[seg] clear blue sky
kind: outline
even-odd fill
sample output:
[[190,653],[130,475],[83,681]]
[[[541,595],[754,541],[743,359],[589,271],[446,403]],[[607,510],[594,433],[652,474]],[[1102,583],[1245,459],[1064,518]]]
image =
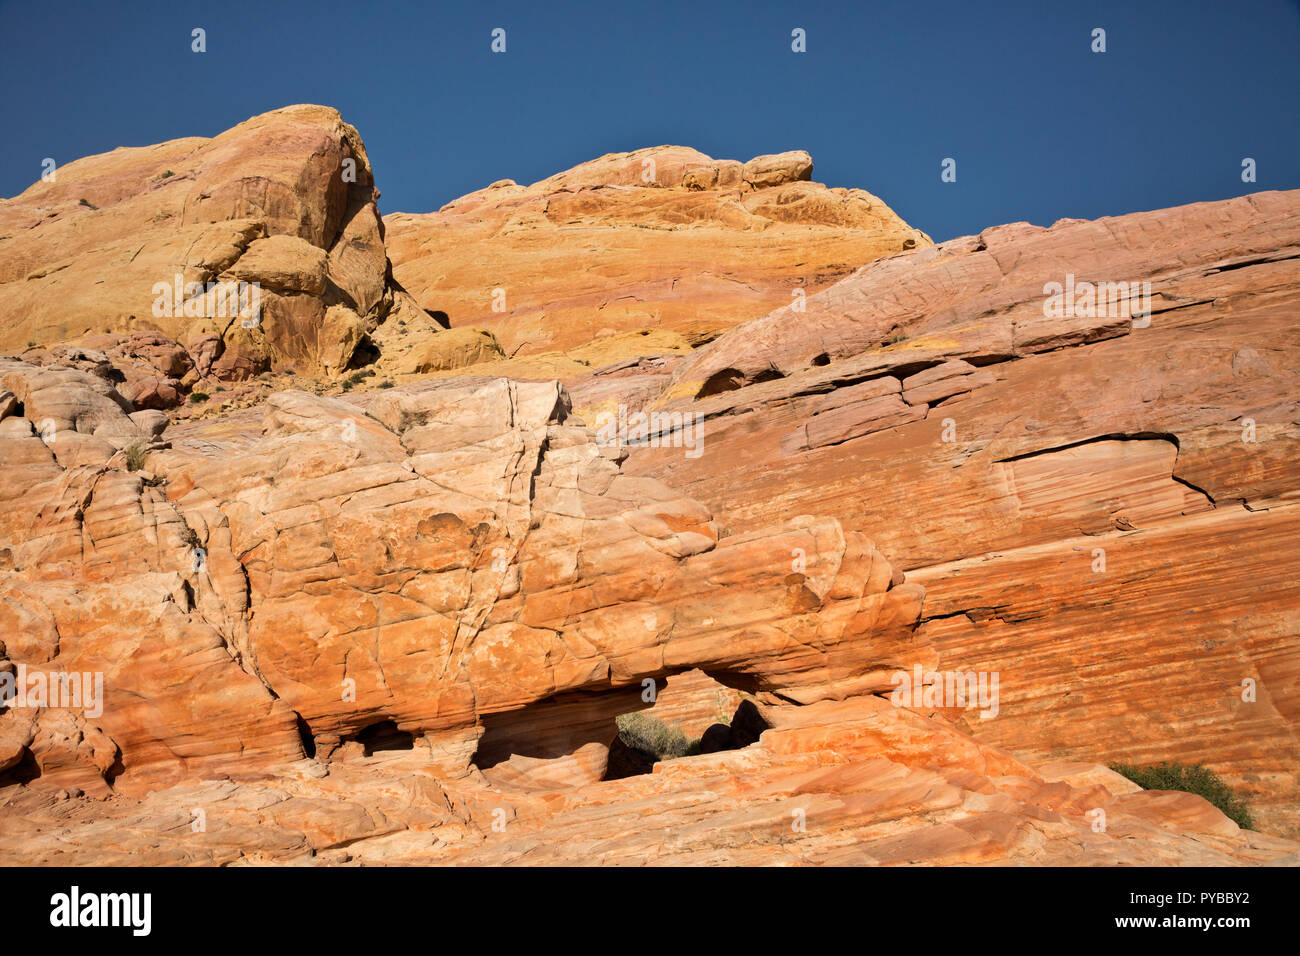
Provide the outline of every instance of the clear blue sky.
[[[818,182],[869,189],[938,240],[1004,222],[1108,215],[1300,185],[1300,5],[1294,0],[1131,0],[1085,3],[1039,0],[988,5],[964,0],[746,3],[712,0],[583,3],[545,0],[514,3],[250,2],[192,3],[0,3],[0,73],[6,141],[0,155],[0,195],[15,196],[39,178],[43,157],[64,161],[113,148],[216,133],[260,112],[301,101],[333,105],[361,131],[376,171],[383,211],[426,212],[500,177],[529,183],[599,154],[667,143],[691,145],[713,156],[740,159],[796,147],[812,152]],[[191,53],[190,30],[207,29],[207,53]],[[1107,29],[1107,53],[1090,52],[1092,28]],[[489,50],[492,28],[507,29],[507,53]],[[1257,183],[1241,182],[1242,157],[1258,161]],[[791,53],[791,29],[807,30],[807,53]],[[939,181],[944,157],[957,159],[957,182]]]

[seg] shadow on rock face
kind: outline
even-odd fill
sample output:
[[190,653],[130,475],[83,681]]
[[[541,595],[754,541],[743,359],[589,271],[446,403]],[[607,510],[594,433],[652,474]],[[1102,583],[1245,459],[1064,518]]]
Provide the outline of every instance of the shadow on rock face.
[[395,722],[390,720],[371,725],[362,730],[355,739],[363,745],[365,755],[369,756],[376,752],[383,751],[412,750],[414,746],[413,736],[408,732],[399,730]]
[[609,748],[608,762],[604,780],[615,780],[650,773],[658,759],[656,756],[630,746],[623,742],[622,737],[615,737]]

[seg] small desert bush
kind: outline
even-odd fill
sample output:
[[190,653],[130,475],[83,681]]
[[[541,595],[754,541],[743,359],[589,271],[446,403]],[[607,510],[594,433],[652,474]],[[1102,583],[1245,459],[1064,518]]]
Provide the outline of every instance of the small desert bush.
[[633,712],[617,716],[615,721],[619,737],[625,745],[660,759],[670,759],[698,753],[699,741],[690,739],[677,727],[641,712]]
[[199,391],[191,392],[190,399],[191,404],[200,404],[209,400],[210,396],[206,393]]
[[128,471],[133,472],[143,470],[147,456],[148,449],[143,443],[135,442],[125,448],[124,451]]
[[1236,823],[1243,829],[1252,829],[1253,820],[1246,804],[1217,774],[1200,764],[1186,765],[1174,762],[1163,762],[1152,766],[1138,766],[1123,764],[1113,764],[1110,769],[1122,775],[1146,790],[1165,790],[1189,792],[1203,797]]

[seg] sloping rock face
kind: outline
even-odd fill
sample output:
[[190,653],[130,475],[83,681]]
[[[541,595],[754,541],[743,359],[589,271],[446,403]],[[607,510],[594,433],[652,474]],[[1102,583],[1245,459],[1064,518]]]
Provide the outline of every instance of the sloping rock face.
[[556,780],[561,764],[576,765],[581,756],[531,762],[527,782],[434,772],[424,748],[298,762],[252,781],[195,780],[136,799],[115,797],[97,804],[19,786],[0,793],[0,863],[158,865],[297,863],[328,864],[605,865],[984,865],[1232,865],[1297,863],[1296,842],[1238,828],[1202,799],[1189,794],[1145,792],[1105,769],[1060,761],[1035,770],[1004,752],[978,743],[949,726],[868,697],[801,707],[767,708],[773,727],[751,748],[659,763],[651,774],[600,783]]
[[[0,209],[0,305],[10,342],[48,334],[0,366],[0,688],[23,688],[0,701],[0,863],[1242,864],[1297,863],[1296,485],[1298,193],[1274,194],[1087,223],[1006,226],[934,247],[867,194],[812,185],[806,153],[731,163],[674,147],[606,157],[528,188],[499,183],[432,216],[392,218],[393,261],[420,301],[391,280],[369,165],[356,132],[323,107],[288,107],[221,135],[85,159]],[[259,285],[260,321],[139,320],[135,268]],[[1251,799],[1262,832],[1242,830],[1198,796],[1141,791],[1103,765],[1169,759],[1206,762]],[[684,757],[619,767],[616,718],[637,710],[684,737]],[[237,402],[192,417],[174,406],[195,384],[257,376]],[[899,677],[918,671],[972,677],[971,696],[895,698]],[[401,383],[334,376],[346,364],[373,360]],[[465,375],[474,371],[533,361],[531,376]],[[299,389],[260,370],[302,371]],[[37,292],[68,299],[56,315]]]
[[[829,188],[811,181],[812,159],[800,150],[747,161],[716,160],[689,148],[666,146],[604,156],[526,187],[504,180],[425,215],[391,214],[384,218],[394,275],[426,311],[444,313],[452,326],[480,326],[493,331],[506,353],[523,358],[593,346],[582,358],[593,367],[670,348],[686,350],[739,323],[823,289],[868,261],[903,250],[931,245],[927,236],[907,225],[879,199],[860,189]],[[564,381],[582,375],[584,367],[559,362],[554,369]],[[654,329],[662,336],[653,347],[641,339]],[[543,370],[538,361],[522,370]]]
[[233,665],[227,635],[210,596],[192,587],[197,559],[192,529],[167,501],[150,473],[129,470],[128,451],[147,454],[165,421],[157,411],[134,412],[104,380],[70,368],[36,368],[16,361],[0,361],[0,404],[4,470],[0,562],[4,632],[3,670],[22,684],[51,685],[61,674],[81,678],[76,697],[57,697],[46,691],[6,708],[0,718],[0,771],[39,775],[42,787],[75,787],[102,796],[125,768],[124,761],[215,774],[248,760],[287,758],[300,753],[292,714],[253,677]]
[[[609,691],[697,666],[775,692],[844,680],[866,669],[892,641],[905,641],[920,609],[921,589],[900,582],[864,535],[843,536],[837,522],[799,517],[753,533],[721,536],[708,511],[653,480],[621,475],[618,449],[600,446],[589,429],[567,421],[567,397],[554,383],[530,385],[488,379],[369,394],[367,408],[293,391],[273,397],[261,435],[223,434],[224,424],[148,450],[145,472],[129,472],[117,447],[149,440],[100,379],[69,369],[37,369],[13,361],[0,368],[25,415],[4,420],[14,462],[31,462],[15,483],[4,550],[17,630],[39,623],[42,633],[8,645],[10,662],[51,672],[104,670],[84,663],[112,659],[97,731],[116,744],[120,787],[145,786],[215,761],[227,772],[300,751],[297,726],[309,733],[308,748],[326,753],[374,725],[392,722],[398,732],[434,737],[463,771],[486,718],[572,692]],[[114,653],[115,643],[157,628],[188,669],[203,661],[207,676],[178,678],[146,649]],[[78,598],[90,581],[103,576],[115,608]],[[45,775],[46,751],[29,741],[35,763]],[[187,696],[185,707],[166,702],[166,689]],[[816,555],[794,573],[792,555]]]
[[387,315],[399,293],[390,283],[372,171],[360,136],[332,108],[294,105],[256,117],[212,139],[193,137],[140,148],[122,148],[66,164],[16,198],[0,201],[0,350],[40,349],[96,336],[86,347],[102,351],[139,349],[138,332],[159,336],[187,354],[132,375],[129,362],[123,366],[136,394],[159,394],[149,378],[161,379],[170,390],[209,373],[220,379],[241,379],[273,368],[320,374],[343,369],[364,337]]
[[[460,379],[365,394],[353,404],[292,391],[275,396],[261,421],[253,413],[178,427],[163,441],[129,415],[105,383],[88,372],[5,364],[6,520],[2,540],[7,672],[103,673],[99,707],[13,705],[0,713],[0,829],[5,863],[428,863],[1260,863],[1292,860],[1295,842],[1241,830],[1196,796],[1146,793],[1101,768],[1079,763],[1031,765],[971,736],[941,708],[902,709],[866,692],[898,667],[924,663],[932,649],[916,637],[925,593],[892,568],[866,538],[834,521],[803,516],[742,533],[720,528],[707,509],[654,480],[624,474],[623,454],[570,416],[562,388],[496,379]],[[696,733],[733,709],[740,695],[758,702],[766,729],[749,748],[659,763],[650,774],[602,782],[616,715],[641,708]],[[147,454],[136,472],[123,452],[143,446]]]
[[[701,348],[659,381],[659,404],[699,415],[703,454],[688,459],[665,448],[633,447],[627,470],[660,478],[701,500],[722,524],[757,524],[791,511],[813,510],[870,535],[889,561],[927,589],[915,650],[941,670],[1000,671],[1002,706],[996,719],[970,722],[976,736],[1030,758],[1206,762],[1250,798],[1263,829],[1293,834],[1300,828],[1297,717],[1300,700],[1300,616],[1291,592],[1300,575],[1300,490],[1293,465],[1300,451],[1300,193],[1289,191],[1042,229],[1019,223],[870,264],[809,301],[806,315],[780,309]],[[1089,307],[1086,283],[1140,283],[1130,290]],[[1055,297],[1073,283],[1072,309]],[[1140,303],[1142,282],[1151,282],[1149,308]]]
[[[104,381],[81,371],[5,364],[7,483],[3,541],[7,672],[103,673],[99,707],[11,705],[0,716],[5,765],[0,814],[7,863],[407,862],[1074,863],[1152,862],[1252,863],[1289,859],[1295,843],[1241,830],[1198,798],[1134,792],[1128,781],[1084,765],[1033,767],[954,728],[942,712],[911,713],[861,691],[891,668],[923,662],[913,645],[924,593],[893,570],[869,541],[832,520],[800,517],[741,534],[720,529],[708,510],[654,480],[624,475],[619,450],[569,416],[565,393],[554,385],[474,378],[368,393],[352,404],[291,391],[274,397],[261,424],[253,414],[178,427],[164,443],[128,415]],[[697,732],[734,708],[738,688],[759,700],[768,729],[751,748],[658,764],[651,775],[601,782],[615,715],[643,708]],[[131,472],[122,448],[147,450],[142,469]]]

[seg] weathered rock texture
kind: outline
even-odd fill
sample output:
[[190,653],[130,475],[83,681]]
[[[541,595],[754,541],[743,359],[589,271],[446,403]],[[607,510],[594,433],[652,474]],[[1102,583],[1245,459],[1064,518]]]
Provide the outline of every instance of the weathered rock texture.
[[[259,437],[199,432],[148,454],[149,479],[121,470],[116,445],[145,438],[105,385],[85,373],[8,364],[3,381],[32,414],[52,416],[57,430],[43,437],[26,417],[5,420],[12,461],[31,462],[9,503],[6,548],[16,621],[42,622],[47,639],[10,644],[11,660],[52,670],[87,670],[77,653],[104,654],[94,640],[69,641],[85,608],[62,601],[92,567],[102,565],[119,609],[95,608],[97,626],[113,635],[173,627],[186,667],[208,655],[211,699],[193,677],[164,681],[189,699],[186,708],[164,705],[144,689],[155,678],[149,653],[137,650],[109,673],[101,729],[122,750],[123,785],[190,770],[192,763],[297,754],[294,714],[326,751],[376,724],[392,721],[401,732],[473,739],[487,716],[538,703],[563,692],[611,690],[699,665],[765,689],[818,687],[854,676],[916,622],[921,590],[900,584],[863,535],[843,536],[836,522],[807,518],[721,539],[708,511],[652,480],[620,475],[617,450],[599,447],[588,428],[566,423],[565,394],[555,385],[476,380],[368,395],[370,409],[292,391],[275,395]],[[213,716],[229,707],[235,685],[261,701],[255,726]],[[45,403],[57,384],[78,403],[66,411]],[[795,548],[816,556],[802,573],[789,572]]]
[[[155,333],[188,353],[184,359],[164,361],[152,374],[174,390],[190,371],[235,380],[272,368],[322,374],[344,368],[367,333],[386,317],[400,291],[391,285],[372,171],[360,136],[332,108],[295,105],[256,117],[211,139],[193,137],[145,147],[125,148],[68,163],[12,200],[0,200],[0,350],[50,346],[94,334],[99,351],[130,346],[132,332]],[[261,293],[261,323],[253,324],[248,310],[232,315],[232,305],[188,285],[257,283]],[[157,283],[175,285],[178,275],[182,294],[161,301]],[[136,391],[158,391],[146,381]]]
[[[780,309],[700,349],[660,383],[660,402],[705,416],[702,455],[690,459],[670,448],[633,449],[628,469],[659,477],[703,501],[723,524],[748,525],[800,510],[835,516],[845,528],[868,532],[891,563],[927,589],[916,649],[944,669],[1001,671],[1003,706],[998,719],[972,722],[976,736],[1028,755],[1131,762],[1204,761],[1249,795],[1265,828],[1294,834],[1300,826],[1296,709],[1300,699],[1300,615],[1291,592],[1300,575],[1295,458],[1300,454],[1300,193],[1270,193],[1091,222],[1065,221],[1047,230],[1020,223],[874,263],[810,300],[804,316]],[[1065,283],[1068,272],[1081,281],[1152,282],[1151,317],[1134,322],[1125,303],[1099,316],[1045,317],[1046,283]],[[1241,699],[1247,679],[1258,685],[1255,703]]]
[[810,181],[813,163],[806,152],[789,152],[742,162],[713,159],[690,148],[666,146],[604,156],[526,187],[504,180],[425,215],[391,214],[385,217],[395,276],[426,311],[443,313],[452,326],[481,326],[493,331],[507,354],[534,359],[512,370],[535,375],[549,370],[565,381],[617,360],[673,349],[686,350],[739,323],[824,288],[873,258],[931,244],[927,236],[904,223],[883,201],[860,189],[829,188]]
[[433,769],[426,749],[355,754],[330,761],[302,760],[251,782],[195,780],[135,800],[115,797],[98,804],[20,787],[0,797],[0,862],[156,865],[290,863],[340,864],[435,863],[510,865],[786,865],[793,864],[886,865],[944,864],[1137,865],[1297,863],[1295,842],[1239,829],[1203,800],[1190,794],[1143,792],[1119,775],[1083,763],[1055,762],[1035,770],[1005,753],[975,742],[947,725],[869,698],[766,710],[775,726],[750,748],[659,763],[652,774],[601,783],[581,781],[581,756],[533,762],[526,780],[490,771],[458,778]]
[[[231,328],[209,332],[202,349],[176,345],[179,327],[113,326],[126,285],[83,299],[87,315],[0,368],[0,673],[102,675],[101,707],[31,700],[0,709],[0,863],[859,863],[1234,864],[1296,862],[1299,664],[1296,478],[1300,193],[1272,194],[1100,221],[1008,226],[932,248],[868,196],[814,187],[805,153],[728,164],[675,148],[603,158],[530,188],[500,185],[392,230],[423,254],[394,256],[421,302],[390,282],[364,149],[333,112],[299,106],[261,117],[221,137],[152,148],[164,178],[129,150],[70,165],[59,185],[135,217],[182,175],[169,238],[140,249],[213,276],[254,276],[288,304],[247,352]],[[259,404],[186,420],[171,399],[233,354],[326,369],[350,354],[405,368],[402,384],[329,396],[281,386]],[[0,303],[27,329],[27,285],[123,262],[124,249],[65,222],[0,242]],[[1140,791],[1103,765],[1169,759],[1206,762],[1251,799],[1262,832],[1244,831],[1194,795]],[[547,310],[547,344],[592,361],[601,325],[654,342],[556,383],[459,372],[498,367]],[[619,780],[615,717],[637,710],[731,749],[662,761]],[[915,668],[999,675],[996,707],[888,700],[899,672]],[[1045,283],[1151,281],[1154,307],[1135,324],[1127,297],[1099,316],[1044,311]],[[672,416],[623,445],[578,412],[618,405]],[[261,223],[215,272],[177,249],[248,219]],[[539,282],[514,312],[457,315],[471,288],[524,289]],[[359,183],[335,194],[333,167],[356,157]],[[260,179],[243,172],[251,143],[270,151]],[[809,292],[806,313],[789,309],[791,275]],[[22,197],[2,215],[35,214]],[[524,282],[485,275],[489,261]]]

